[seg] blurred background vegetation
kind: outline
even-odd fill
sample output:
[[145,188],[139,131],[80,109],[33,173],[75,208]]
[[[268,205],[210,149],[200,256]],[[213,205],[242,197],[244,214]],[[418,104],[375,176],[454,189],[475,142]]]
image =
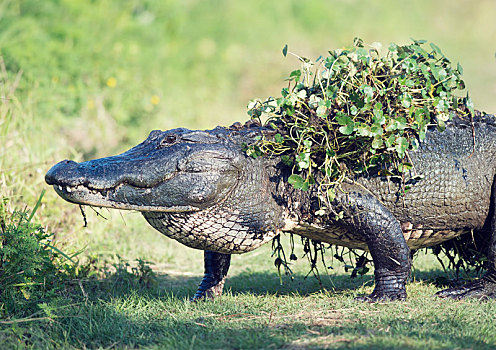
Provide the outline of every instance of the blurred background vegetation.
[[[292,52],[314,59],[328,50],[349,45],[356,35],[368,42],[406,44],[411,38],[428,40],[437,44],[451,60],[463,64],[466,83],[477,109],[496,113],[496,26],[494,19],[496,4],[493,0],[430,1],[364,0],[305,1],[151,0],[107,0],[103,1],[71,0],[1,0],[0,5],[0,52],[5,66],[0,83],[2,96],[0,120],[0,194],[7,206],[33,206],[45,185],[44,174],[55,162],[68,158],[79,161],[120,152],[144,139],[151,130],[180,127],[209,128],[247,119],[246,106],[250,99],[278,95],[288,73],[300,65],[294,57],[282,57],[281,50],[286,43]],[[191,266],[174,258],[181,247],[152,231],[137,213],[102,212],[109,220],[100,220],[89,210],[89,227],[84,229],[78,208],[57,198],[53,191],[49,190],[36,214],[37,219],[55,233],[55,240],[76,250],[86,247],[91,254],[119,254],[133,259],[139,256],[157,262],[201,273],[201,252],[189,251]]]

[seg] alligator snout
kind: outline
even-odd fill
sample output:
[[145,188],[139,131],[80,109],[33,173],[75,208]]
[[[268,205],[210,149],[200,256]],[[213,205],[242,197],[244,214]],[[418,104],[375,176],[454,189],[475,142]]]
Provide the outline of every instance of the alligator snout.
[[61,185],[59,184],[69,185],[73,186],[79,184],[75,182],[78,176],[76,176],[79,163],[70,160],[65,160],[60,162],[55,165],[46,173],[45,178],[46,183],[50,185]]

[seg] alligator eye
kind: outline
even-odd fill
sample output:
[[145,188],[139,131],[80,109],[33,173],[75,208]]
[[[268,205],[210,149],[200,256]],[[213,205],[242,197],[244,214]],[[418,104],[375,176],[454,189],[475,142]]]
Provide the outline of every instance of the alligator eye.
[[163,138],[160,143],[159,146],[161,148],[170,146],[176,143],[177,143],[178,139],[177,135],[171,134]]

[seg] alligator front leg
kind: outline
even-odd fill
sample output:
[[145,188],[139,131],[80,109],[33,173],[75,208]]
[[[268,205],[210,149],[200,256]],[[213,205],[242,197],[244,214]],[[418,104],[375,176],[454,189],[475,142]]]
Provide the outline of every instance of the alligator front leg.
[[204,299],[213,299],[216,297],[221,295],[228,270],[230,265],[231,255],[209,251],[204,251],[204,267],[205,271],[204,276],[199,286],[197,291],[191,301],[196,301]]
[[357,297],[357,301],[374,302],[385,300],[405,300],[407,295],[405,285],[411,269],[410,251],[402,232],[400,223],[386,207],[371,194],[356,192],[349,192],[342,204],[347,211],[348,223],[355,232],[364,236],[374,263],[375,273],[375,290],[368,296]]

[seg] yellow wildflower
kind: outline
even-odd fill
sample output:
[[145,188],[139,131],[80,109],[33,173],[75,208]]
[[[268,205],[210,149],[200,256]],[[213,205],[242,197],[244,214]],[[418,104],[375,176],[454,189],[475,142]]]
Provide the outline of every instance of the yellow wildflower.
[[155,95],[152,95],[150,101],[153,105],[157,105],[160,101],[160,100],[159,96]]
[[108,87],[112,88],[116,87],[117,83],[117,80],[113,77],[109,77],[111,78],[108,78],[106,83]]

